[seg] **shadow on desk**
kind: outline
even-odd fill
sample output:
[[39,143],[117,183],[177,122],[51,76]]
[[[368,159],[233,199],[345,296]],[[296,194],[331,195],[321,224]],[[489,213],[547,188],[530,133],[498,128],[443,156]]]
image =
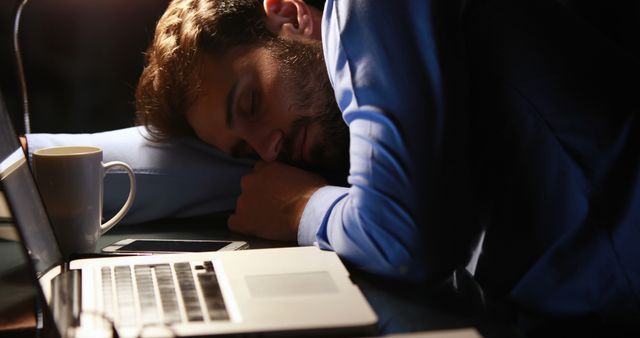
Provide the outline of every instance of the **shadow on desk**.
[[426,287],[422,285],[386,279],[348,267],[353,281],[358,285],[373,308],[379,318],[378,331],[379,335],[386,335],[409,332],[451,330],[471,327],[477,329],[484,338],[513,337],[523,337],[522,333],[513,324],[508,322],[498,315],[488,313],[474,281],[465,269],[454,272],[454,278],[437,286]]
[[5,240],[0,240],[0,337],[31,337],[35,335],[35,318],[33,314],[35,307],[35,290],[33,286],[33,280],[21,247],[18,243]]

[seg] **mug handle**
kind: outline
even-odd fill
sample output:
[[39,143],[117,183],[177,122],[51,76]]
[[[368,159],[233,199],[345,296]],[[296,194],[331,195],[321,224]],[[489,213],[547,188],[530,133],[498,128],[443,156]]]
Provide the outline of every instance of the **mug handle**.
[[135,176],[130,166],[123,162],[119,161],[114,161],[102,164],[105,172],[113,168],[118,167],[124,168],[128,175],[130,183],[130,189],[129,194],[125,203],[121,209],[108,221],[100,225],[100,234],[102,235],[110,229],[116,224],[123,218],[130,208],[132,204],[135,197],[136,191],[136,187]]

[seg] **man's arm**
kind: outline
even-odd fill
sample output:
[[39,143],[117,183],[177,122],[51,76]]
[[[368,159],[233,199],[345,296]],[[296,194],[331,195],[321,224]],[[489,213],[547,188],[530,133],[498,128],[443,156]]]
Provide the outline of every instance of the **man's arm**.
[[[257,168],[245,181],[240,199],[260,205],[262,199],[272,199],[268,208],[235,211],[237,216],[230,219],[230,226],[238,231],[265,236],[271,232],[292,237],[292,232],[279,230],[300,219],[297,236],[300,245],[316,244],[322,248],[333,250],[343,258],[366,270],[391,277],[413,280],[445,278],[455,267],[464,266],[471,252],[471,241],[478,232],[472,221],[466,162],[466,116],[461,106],[457,105],[464,95],[458,95],[451,71],[452,58],[444,57],[439,47],[443,43],[433,19],[434,4],[430,2],[396,2],[392,5],[364,0],[360,1],[328,1],[325,9],[323,27],[323,45],[328,69],[339,106],[350,131],[350,170],[347,188],[315,185],[311,174],[305,179],[298,178],[292,182],[287,181],[289,167],[279,164]],[[301,201],[308,201],[300,218],[299,209],[290,210],[290,199],[277,202],[283,191],[285,196],[300,196]]]
[[317,227],[316,240],[321,247],[334,250],[354,263],[374,272],[413,280],[446,278],[453,269],[466,263],[471,251],[471,242],[478,233],[471,211],[467,158],[467,117],[464,104],[465,88],[459,73],[461,64],[455,49],[455,20],[459,14],[451,5],[456,1],[431,1],[395,2],[391,5],[363,0],[328,1],[325,9],[323,27],[323,44],[329,72],[339,105],[350,130],[350,187],[346,193],[334,192],[334,202],[328,206],[322,218],[302,220],[301,229]]
[[334,192],[334,202],[328,206],[322,218],[302,220],[301,228],[316,228],[316,240],[321,247],[334,250],[354,263],[374,272],[413,280],[445,278],[453,269],[466,263],[471,251],[471,242],[478,232],[471,212],[467,165],[467,117],[464,104],[465,88],[458,73],[461,65],[455,50],[454,21],[458,14],[450,5],[456,1],[431,1],[395,2],[391,5],[363,0],[328,1],[325,9],[323,27],[323,44],[329,72],[339,105],[350,130],[350,186],[346,193]]

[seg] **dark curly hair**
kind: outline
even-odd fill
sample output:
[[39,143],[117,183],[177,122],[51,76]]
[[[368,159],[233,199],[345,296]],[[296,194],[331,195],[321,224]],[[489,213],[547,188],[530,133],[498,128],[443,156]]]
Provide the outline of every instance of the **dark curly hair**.
[[164,141],[175,137],[193,135],[193,130],[186,121],[185,114],[192,104],[199,85],[198,73],[201,65],[201,58],[205,55],[222,55],[227,51],[238,46],[265,43],[277,38],[265,27],[264,20],[265,15],[261,0],[173,0],[157,24],[154,39],[145,54],[146,62],[136,90],[136,123],[146,126],[152,139],[158,141]]

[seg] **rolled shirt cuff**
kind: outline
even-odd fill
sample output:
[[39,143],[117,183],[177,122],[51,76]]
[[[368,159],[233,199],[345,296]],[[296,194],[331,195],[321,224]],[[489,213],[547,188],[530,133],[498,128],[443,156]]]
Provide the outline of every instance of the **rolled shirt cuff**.
[[317,245],[316,240],[316,235],[321,226],[326,226],[326,219],[335,203],[347,195],[349,188],[333,186],[326,186],[317,190],[308,201],[303,212],[298,229],[298,234],[297,236],[298,244],[302,246]]

